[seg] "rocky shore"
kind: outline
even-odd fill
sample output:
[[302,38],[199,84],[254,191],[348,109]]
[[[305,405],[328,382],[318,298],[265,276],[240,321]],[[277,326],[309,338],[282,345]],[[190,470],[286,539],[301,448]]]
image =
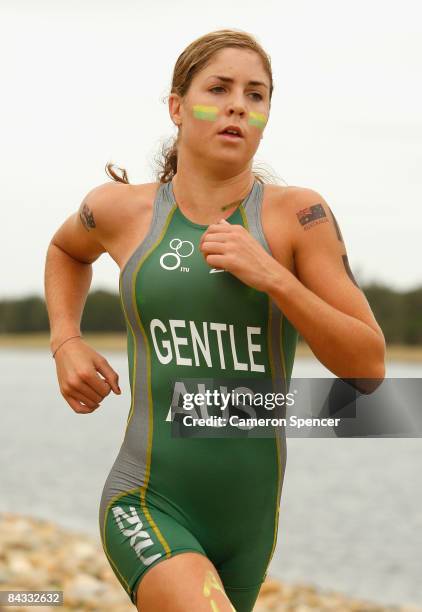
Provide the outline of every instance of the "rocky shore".
[[[0,606],[0,611],[5,612],[15,610],[32,612],[37,609],[46,612],[51,612],[55,610],[85,612],[132,612],[136,609],[132,604],[109,566],[100,542],[86,535],[67,530],[46,520],[8,513],[0,513],[0,590],[61,590],[64,594],[64,605],[59,607],[43,606]],[[268,578],[262,588],[253,612],[422,612],[421,607],[411,605],[395,606],[384,606],[347,597],[335,592],[326,592],[306,584],[288,584]]]

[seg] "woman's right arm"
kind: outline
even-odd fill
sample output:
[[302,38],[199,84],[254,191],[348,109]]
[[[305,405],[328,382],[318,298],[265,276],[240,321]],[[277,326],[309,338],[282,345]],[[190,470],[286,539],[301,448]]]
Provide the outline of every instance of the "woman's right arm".
[[48,247],[46,256],[44,282],[46,303],[50,325],[50,346],[53,354],[56,350],[55,358],[58,380],[62,395],[75,412],[84,413],[91,412],[96,409],[103,398],[110,393],[111,388],[116,393],[121,393],[118,384],[118,375],[103,356],[98,353],[80,337],[70,338],[80,334],[80,324],[84,307],[92,279],[92,263],[105,251],[102,239],[110,229],[110,207],[116,207],[116,200],[123,196],[125,186],[117,183],[106,183],[91,190],[84,199],[78,211],[70,216],[55,233]]

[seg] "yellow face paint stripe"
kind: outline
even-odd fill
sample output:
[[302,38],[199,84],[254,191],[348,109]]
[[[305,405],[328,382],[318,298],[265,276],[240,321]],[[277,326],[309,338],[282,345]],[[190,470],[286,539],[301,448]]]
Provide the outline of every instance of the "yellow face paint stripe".
[[195,118],[203,120],[215,121],[217,117],[218,111],[219,110],[217,106],[193,105],[193,113]]
[[267,122],[267,116],[261,113],[255,112],[250,111],[252,112],[249,112],[248,124],[251,125],[255,126],[261,129],[263,129]]

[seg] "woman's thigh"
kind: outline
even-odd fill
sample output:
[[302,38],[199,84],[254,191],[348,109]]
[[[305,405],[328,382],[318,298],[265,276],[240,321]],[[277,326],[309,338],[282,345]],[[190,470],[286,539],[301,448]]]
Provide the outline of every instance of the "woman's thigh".
[[246,532],[236,536],[235,546],[229,537],[231,530],[227,524],[225,536],[208,525],[204,518],[200,526],[193,524],[182,524],[183,515],[172,516],[158,508],[149,500],[143,504],[135,490],[120,493],[110,502],[101,522],[103,547],[112,568],[133,603],[137,606],[136,593],[138,587],[142,612],[168,609],[172,612],[183,611],[234,612],[251,612],[264,579],[273,540],[274,518],[265,540],[258,536],[252,543]]
[[192,552],[184,552],[162,561],[155,565],[143,575],[136,588],[136,603],[138,611],[143,612],[192,612],[236,612],[227,595],[216,569],[210,560],[200,553]]

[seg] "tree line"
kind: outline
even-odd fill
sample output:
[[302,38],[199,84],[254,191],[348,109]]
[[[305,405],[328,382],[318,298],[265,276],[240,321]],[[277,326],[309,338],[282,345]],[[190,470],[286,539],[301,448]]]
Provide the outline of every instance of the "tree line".
[[[361,287],[384,334],[387,343],[397,343],[409,345],[416,345],[422,343],[422,286],[405,292],[399,292],[379,283],[374,283]],[[16,299],[7,299],[0,301],[0,333],[5,334],[49,332],[49,324],[45,300],[41,297],[35,295]],[[121,305],[119,294],[97,289],[88,294],[81,323],[82,333],[93,332],[126,332],[126,327]]]

